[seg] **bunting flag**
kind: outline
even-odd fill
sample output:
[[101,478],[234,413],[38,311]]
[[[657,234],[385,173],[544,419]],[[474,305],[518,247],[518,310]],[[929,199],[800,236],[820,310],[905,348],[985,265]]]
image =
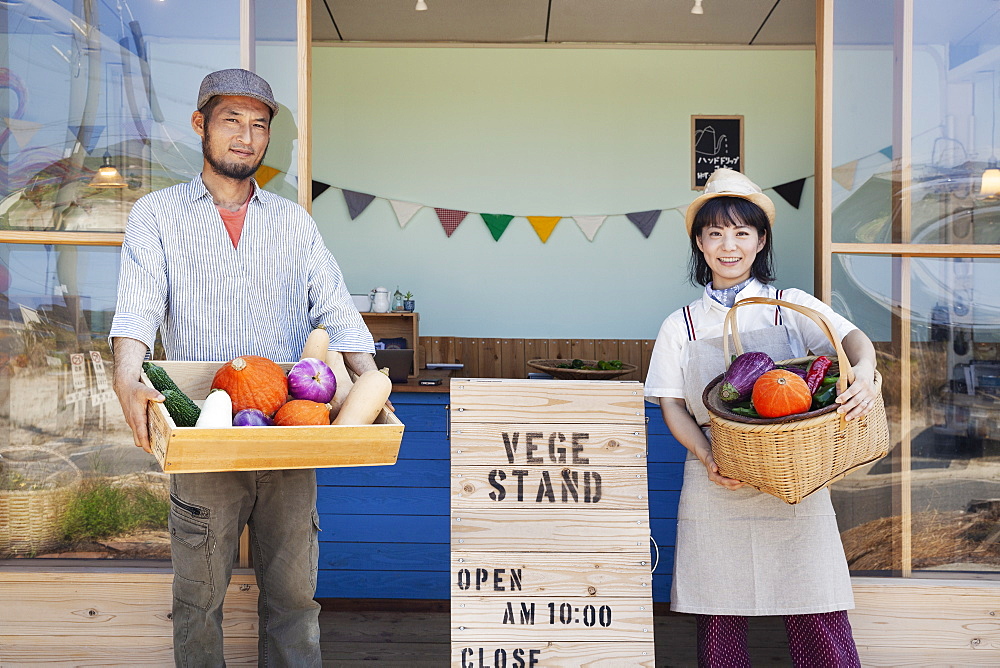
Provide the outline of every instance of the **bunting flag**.
[[892,146],[889,146],[879,150],[878,152],[885,156],[887,159],[892,160],[893,158],[893,151]]
[[312,179],[311,186],[311,199],[314,200],[321,195],[328,189],[331,187],[329,184],[323,183]]
[[27,146],[41,125],[38,123],[12,118],[3,119],[6,126],[11,132],[19,147],[23,149]]
[[[260,187],[263,187],[277,175],[281,170],[262,164],[257,169],[255,176],[256,181]],[[315,199],[315,191],[312,198]]]
[[527,216],[527,218],[539,237],[542,243],[546,243],[562,216]]
[[395,200],[389,200],[401,228],[403,228],[422,207],[424,206],[420,204]]
[[480,215],[489,230],[495,241],[498,241],[514,217],[513,215],[497,214],[481,214]]
[[832,177],[834,181],[840,185],[846,190],[852,190],[853,188],[858,164],[859,160],[855,160],[836,167],[832,168]]
[[68,128],[84,148],[87,154],[91,154],[96,146],[98,140],[102,134],[105,128],[104,126],[77,126],[69,125]]
[[638,212],[626,214],[626,217],[641,231],[645,238],[649,237],[659,218],[662,210],[649,210],[651,211]]
[[466,217],[469,213],[465,211],[434,207],[442,227],[449,238],[452,234]]
[[773,186],[773,190],[776,192],[791,205],[798,210],[801,202],[801,197],[804,187],[806,179],[802,178],[779,185]]
[[350,217],[354,221],[368,206],[375,198],[376,196],[345,189],[342,191],[344,199],[347,205]]
[[600,214],[595,216],[575,216],[573,217],[577,225],[589,241],[593,241],[596,234],[607,218],[608,217]]

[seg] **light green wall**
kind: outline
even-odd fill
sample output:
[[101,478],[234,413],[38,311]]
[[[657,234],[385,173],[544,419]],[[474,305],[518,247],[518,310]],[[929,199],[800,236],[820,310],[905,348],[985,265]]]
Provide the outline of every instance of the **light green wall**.
[[[370,48],[316,47],[313,51],[313,177],[318,181],[383,197],[475,212],[533,215],[615,214],[685,206],[697,194],[690,189],[691,114],[745,115],[745,172],[765,188],[813,174],[813,52],[809,50],[688,50],[504,48]],[[667,210],[648,240],[622,215],[613,215],[590,243],[571,219],[563,219],[545,245],[524,218],[515,218],[498,243],[477,215],[470,215],[448,239],[431,208],[422,209],[402,230],[387,200],[379,199],[352,222],[340,193],[332,189],[314,201],[313,214],[346,275],[351,293],[363,293],[378,285],[414,292],[423,335],[520,337],[653,338],[663,317],[699,294],[686,280],[688,244],[680,213]],[[769,190],[777,205],[776,244],[779,284],[812,288],[813,180],[808,180],[799,211]]]

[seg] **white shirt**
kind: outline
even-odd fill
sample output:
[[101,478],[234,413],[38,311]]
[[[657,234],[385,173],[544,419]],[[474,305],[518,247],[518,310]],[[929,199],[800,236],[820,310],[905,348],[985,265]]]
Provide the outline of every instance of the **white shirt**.
[[373,338],[352,301],[337,262],[326,247],[313,219],[299,204],[259,188],[255,181],[238,246],[234,248],[211,196],[200,178],[147,194],[136,202],[130,213],[122,247],[117,306],[109,337],[127,337],[143,341],[151,351],[159,328],[167,360],[225,361],[247,353],[282,362],[296,361],[311,330],[322,322],[330,335],[332,349],[347,352],[374,352]]
[[[645,397],[656,404],[661,397],[684,398],[685,370],[688,366],[687,349],[689,338],[685,309],[681,308],[669,315],[661,325],[651,356],[644,388]],[[814,354],[832,354],[834,350],[829,340],[815,324],[806,316],[787,308],[780,311],[781,322],[788,327],[794,355],[798,357],[805,356],[809,350]],[[721,337],[725,318],[730,309],[716,302],[707,292],[689,306],[694,328],[694,336],[699,340]],[[805,306],[822,313],[829,318],[841,340],[856,327],[824,303],[802,290],[791,288],[782,291],[781,300]],[[756,330],[775,325],[775,307],[768,305],[740,306],[737,316],[737,325],[740,332]],[[750,297],[776,297],[777,289],[754,280],[738,293],[738,300]]]

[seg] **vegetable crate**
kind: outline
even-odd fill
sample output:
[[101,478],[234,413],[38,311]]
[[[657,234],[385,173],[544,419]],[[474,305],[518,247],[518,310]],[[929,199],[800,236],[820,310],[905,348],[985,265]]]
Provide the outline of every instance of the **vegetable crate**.
[[[177,427],[161,403],[150,402],[147,409],[150,439],[154,455],[165,473],[184,473],[367,466],[391,465],[396,463],[405,425],[392,413],[384,407],[373,425],[287,426],[209,428]],[[161,361],[155,363],[162,366],[182,391],[198,403],[208,395],[214,374],[224,362]],[[143,373],[143,383],[153,386]],[[290,363],[281,365],[286,371],[291,367]]]

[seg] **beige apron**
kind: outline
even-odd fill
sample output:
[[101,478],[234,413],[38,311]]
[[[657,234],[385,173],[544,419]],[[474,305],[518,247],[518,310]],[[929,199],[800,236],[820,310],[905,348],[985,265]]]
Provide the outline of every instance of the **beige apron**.
[[[805,614],[851,609],[854,605],[849,573],[829,492],[825,487],[794,506],[747,486],[732,491],[709,481],[704,465],[690,452],[686,461],[678,512],[678,524],[670,609],[685,613],[747,616]],[[709,420],[701,398],[706,383],[725,370],[721,337],[716,339],[688,341],[689,351],[685,393],[688,408],[703,428]],[[803,352],[794,351],[787,327],[781,325],[740,334],[745,350],[764,351],[777,360],[799,357]]]

